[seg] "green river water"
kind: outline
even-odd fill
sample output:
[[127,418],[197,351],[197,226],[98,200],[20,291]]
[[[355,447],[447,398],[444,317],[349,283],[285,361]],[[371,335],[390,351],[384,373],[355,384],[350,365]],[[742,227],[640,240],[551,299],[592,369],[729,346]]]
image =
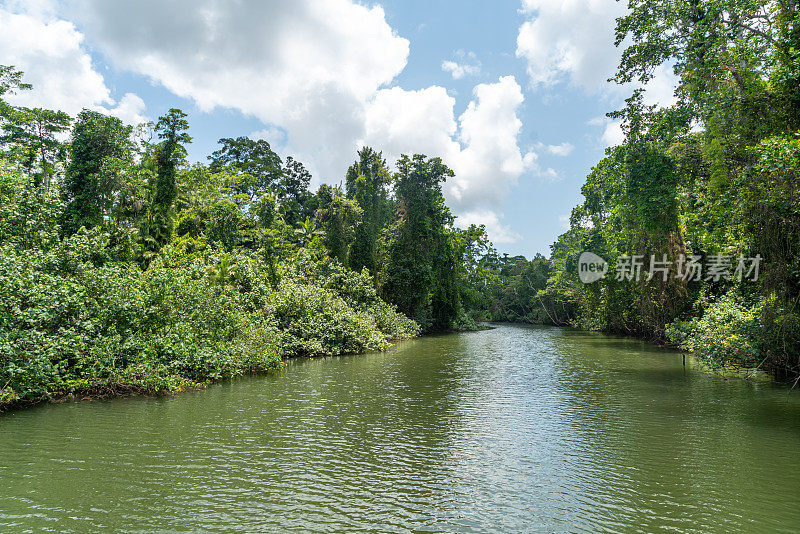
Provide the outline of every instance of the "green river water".
[[777,385],[709,376],[679,354],[639,342],[556,328],[503,326],[490,331],[432,337],[401,343],[387,353],[291,361],[281,375],[247,378],[172,397],[120,399],[39,406],[0,415],[0,532],[44,531],[101,532],[204,531],[237,532],[800,532],[800,395]]

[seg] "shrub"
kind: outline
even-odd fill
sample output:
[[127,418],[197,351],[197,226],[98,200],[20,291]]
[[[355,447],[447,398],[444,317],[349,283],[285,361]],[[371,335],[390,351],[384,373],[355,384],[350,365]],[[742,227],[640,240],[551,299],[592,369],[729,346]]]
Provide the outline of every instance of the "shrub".
[[760,355],[758,340],[761,335],[761,315],[762,305],[749,305],[733,291],[728,293],[708,307],[700,318],[696,318],[689,321],[677,321],[667,326],[666,333],[669,340],[685,350],[692,351],[706,363],[714,368],[729,366],[753,366],[758,363]]

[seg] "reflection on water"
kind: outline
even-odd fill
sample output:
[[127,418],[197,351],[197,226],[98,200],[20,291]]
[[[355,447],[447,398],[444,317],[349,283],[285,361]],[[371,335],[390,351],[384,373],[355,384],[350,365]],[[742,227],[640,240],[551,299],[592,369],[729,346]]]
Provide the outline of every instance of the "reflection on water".
[[795,531],[800,523],[800,397],[776,386],[715,378],[683,365],[679,354],[633,341],[553,328],[504,326],[491,331],[425,338],[401,344],[386,354],[291,361],[284,374],[249,378],[170,398],[128,399],[43,406],[0,416],[0,530],[231,531],[421,531],[425,532],[596,531]]

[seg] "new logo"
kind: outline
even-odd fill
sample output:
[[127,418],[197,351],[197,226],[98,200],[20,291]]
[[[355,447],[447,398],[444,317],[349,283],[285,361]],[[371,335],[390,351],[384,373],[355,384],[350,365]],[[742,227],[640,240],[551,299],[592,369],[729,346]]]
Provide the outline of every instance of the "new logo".
[[579,278],[583,283],[588,284],[601,279],[608,273],[608,263],[601,257],[591,252],[582,252],[579,258],[578,269]]

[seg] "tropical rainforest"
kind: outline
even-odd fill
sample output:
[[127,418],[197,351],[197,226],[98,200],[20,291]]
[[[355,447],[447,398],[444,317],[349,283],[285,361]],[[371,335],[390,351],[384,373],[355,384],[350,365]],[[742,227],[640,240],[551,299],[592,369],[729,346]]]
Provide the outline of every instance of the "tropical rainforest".
[[[622,124],[626,138],[590,170],[582,189],[584,201],[571,212],[570,229],[553,243],[549,256],[509,257],[494,250],[483,227],[459,228],[443,197],[442,184],[454,174],[441,159],[417,154],[401,157],[391,169],[379,150],[363,147],[335,187],[324,183],[312,193],[310,173],[299,160],[279,157],[265,140],[224,137],[205,163],[187,161],[188,123],[182,110],[172,109],[153,123],[134,126],[90,109],[73,118],[60,111],[12,106],[3,97],[32,89],[14,66],[0,66],[0,406],[65,397],[182,390],[239,374],[277,370],[288,356],[342,354],[385,349],[391,342],[424,333],[477,328],[477,321],[512,321],[575,327],[638,337],[692,351],[709,366],[760,368],[795,381],[800,377],[800,13],[796,0],[683,0],[676,2],[629,0],[629,14],[617,20],[616,42],[625,49],[614,82],[633,89],[624,108],[608,114]],[[669,258],[728,258],[732,273],[737,257],[762,258],[759,277],[731,276],[727,269],[681,277],[681,263],[661,261]],[[579,281],[579,256],[589,250],[614,266],[639,254],[641,276],[607,276],[591,285]],[[645,106],[643,91],[656,69],[667,65],[679,78],[673,106]]]

